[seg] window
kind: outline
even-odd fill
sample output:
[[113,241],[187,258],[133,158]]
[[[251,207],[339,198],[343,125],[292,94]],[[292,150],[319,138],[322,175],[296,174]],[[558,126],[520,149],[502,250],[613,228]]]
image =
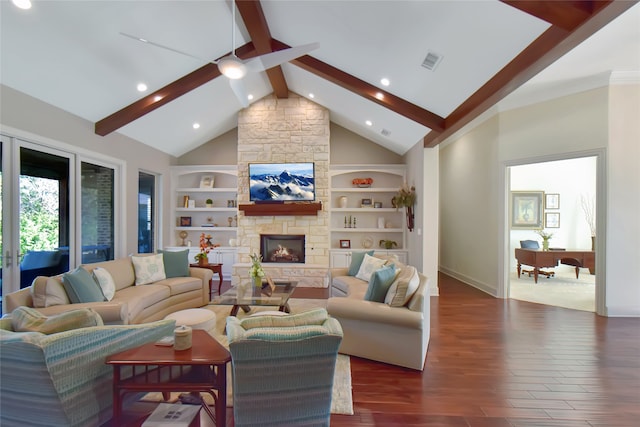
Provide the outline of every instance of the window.
[[156,181],[156,176],[143,172],[139,172],[138,214],[138,253],[150,253],[154,251],[155,245],[154,231],[155,229],[154,200]]

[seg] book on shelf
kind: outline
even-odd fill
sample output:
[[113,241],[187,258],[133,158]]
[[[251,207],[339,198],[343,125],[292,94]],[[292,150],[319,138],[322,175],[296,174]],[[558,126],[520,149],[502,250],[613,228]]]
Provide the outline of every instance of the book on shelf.
[[202,405],[189,405],[164,403],[160,403],[147,419],[143,422],[142,427],[188,427],[197,414],[198,414]]

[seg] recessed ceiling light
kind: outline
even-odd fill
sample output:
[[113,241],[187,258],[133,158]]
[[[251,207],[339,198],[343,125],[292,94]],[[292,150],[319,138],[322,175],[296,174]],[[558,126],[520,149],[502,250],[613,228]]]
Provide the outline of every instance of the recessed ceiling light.
[[32,6],[32,4],[30,0],[12,0],[12,3],[17,7],[21,9],[27,10],[31,8]]
[[147,90],[147,85],[143,83],[138,83],[137,88],[137,89],[139,92],[143,92]]
[[376,98],[380,100],[384,99],[384,94],[381,92],[377,92],[375,96]]
[[200,128],[200,124],[199,123],[195,123],[191,126],[195,129],[199,129]]
[[156,102],[160,101],[163,97],[159,95],[156,95],[154,98],[154,102]]
[[313,93],[309,93],[309,97],[312,98],[316,97],[315,96]]
[[251,94],[250,94],[247,96],[248,100],[253,100],[254,98],[255,97]]
[[390,82],[388,78],[382,78],[381,81],[380,81],[383,86],[389,86]]
[[373,124],[371,120],[366,120],[365,124],[368,126],[372,126],[372,124]]

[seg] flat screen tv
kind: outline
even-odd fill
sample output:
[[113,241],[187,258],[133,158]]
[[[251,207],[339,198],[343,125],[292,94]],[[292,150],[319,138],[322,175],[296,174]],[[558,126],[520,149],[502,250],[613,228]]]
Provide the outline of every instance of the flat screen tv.
[[250,200],[254,202],[314,201],[315,199],[315,187],[314,162],[308,162],[306,163],[250,163],[248,167],[250,186]]

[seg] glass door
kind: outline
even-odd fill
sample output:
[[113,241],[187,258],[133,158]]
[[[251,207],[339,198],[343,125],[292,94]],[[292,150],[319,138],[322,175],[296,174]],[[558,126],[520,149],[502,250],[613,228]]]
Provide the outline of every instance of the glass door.
[[41,275],[48,276],[62,273],[69,270],[70,250],[70,177],[72,166],[70,156],[54,151],[46,152],[26,146],[19,146],[19,226],[18,230],[19,248],[19,281],[21,289],[30,286],[34,278]]

